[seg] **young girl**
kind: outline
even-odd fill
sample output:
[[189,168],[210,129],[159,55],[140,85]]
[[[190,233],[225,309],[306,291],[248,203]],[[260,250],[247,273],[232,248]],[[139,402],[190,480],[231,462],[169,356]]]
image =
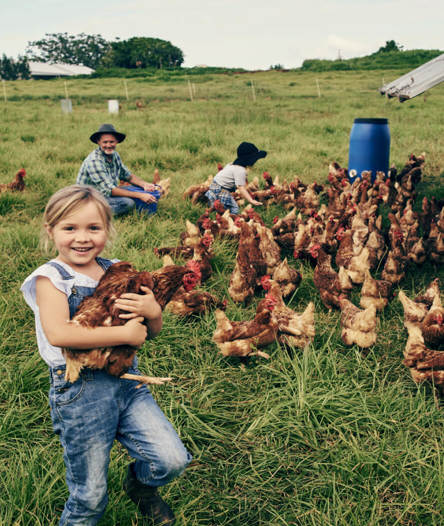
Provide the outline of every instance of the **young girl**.
[[233,163],[229,163],[221,170],[217,174],[210,185],[209,189],[205,194],[208,199],[211,206],[218,198],[225,208],[230,210],[231,214],[239,214],[239,208],[232,194],[237,189],[245,200],[251,204],[257,206],[262,205],[262,203],[252,198],[246,187],[248,169],[253,166],[257,160],[266,156],[268,152],[259,150],[253,143],[243,142],[237,147],[237,157]]
[[[83,369],[79,379],[72,384],[65,381],[65,361],[60,348],[66,347],[84,349],[121,345],[142,346],[148,331],[142,323],[144,318],[148,321],[150,338],[158,335],[162,325],[161,309],[149,288],[143,288],[144,294],[123,294],[114,304],[125,313],[120,316],[127,321],[123,326],[86,328],[69,323],[82,299],[92,294],[99,280],[109,266],[116,261],[99,257],[106,244],[111,231],[111,210],[104,197],[92,187],[74,185],[57,191],[50,199],[44,212],[44,229],[57,250],[57,257],[35,270],[24,282],[21,288],[26,301],[34,311],[38,348],[50,371],[50,408],[55,433],[59,435],[64,451],[67,484],[70,493],[60,520],[60,526],[92,526],[98,522],[107,504],[107,476],[111,448],[115,438],[121,442],[134,460],[129,466],[125,484],[126,493],[136,504],[144,517],[149,517],[155,524],[172,525],[175,521],[173,512],[157,493],[157,488],[166,484],[183,471],[191,458],[172,426],[155,402],[146,385],[137,388],[138,382],[114,377],[101,370]],[[130,372],[140,375],[135,362]]]

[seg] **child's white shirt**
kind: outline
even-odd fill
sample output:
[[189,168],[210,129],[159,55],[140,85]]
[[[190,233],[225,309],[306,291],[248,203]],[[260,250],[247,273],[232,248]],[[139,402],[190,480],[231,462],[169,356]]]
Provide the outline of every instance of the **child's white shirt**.
[[[47,339],[45,333],[41,324],[39,308],[36,301],[36,282],[38,277],[42,276],[48,278],[55,287],[66,295],[68,300],[74,286],[96,288],[99,282],[90,277],[77,272],[67,264],[55,259],[53,261],[65,268],[69,274],[74,277],[71,279],[63,279],[58,270],[48,263],[43,264],[25,279],[20,289],[24,296],[26,302],[34,312],[36,335],[39,353],[49,367],[57,367],[66,363],[60,347],[52,346]],[[112,260],[113,263],[119,260]]]
[[238,186],[244,186],[246,183],[247,175],[247,171],[245,167],[238,165],[234,165],[230,163],[217,173],[213,180],[222,187],[230,191],[234,191]]

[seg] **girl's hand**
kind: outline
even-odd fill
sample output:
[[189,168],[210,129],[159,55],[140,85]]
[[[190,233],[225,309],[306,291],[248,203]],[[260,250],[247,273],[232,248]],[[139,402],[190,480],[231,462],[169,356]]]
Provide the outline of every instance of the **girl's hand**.
[[143,325],[144,318],[140,316],[134,318],[130,320],[123,326],[127,333],[127,344],[135,347],[139,347],[145,342],[148,332],[147,326]]
[[141,316],[148,320],[154,320],[161,316],[161,309],[154,296],[153,292],[148,287],[142,286],[141,289],[145,294],[126,293],[115,301],[115,307],[127,312],[124,314],[120,314],[119,317],[123,319],[132,319]]
[[255,206],[262,206],[263,204],[263,203],[256,200],[252,200],[251,202],[250,200],[250,204],[254,205]]

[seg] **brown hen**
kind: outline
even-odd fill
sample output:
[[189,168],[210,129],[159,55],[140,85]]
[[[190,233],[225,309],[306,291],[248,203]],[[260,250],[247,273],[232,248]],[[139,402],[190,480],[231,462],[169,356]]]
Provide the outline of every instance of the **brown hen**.
[[242,357],[256,355],[269,359],[269,355],[256,348],[265,346],[275,341],[277,333],[277,323],[273,320],[272,311],[274,304],[274,299],[266,303],[260,303],[255,316],[253,320],[247,321],[230,321],[222,310],[218,309],[215,312],[217,326],[213,335],[213,339],[220,351],[225,356],[235,356]]
[[0,193],[11,191],[23,191],[25,187],[24,177],[26,176],[26,171],[22,168],[17,172],[13,181],[9,183],[0,183]]
[[[127,321],[119,317],[121,311],[114,307],[115,300],[123,294],[128,292],[142,294],[141,287],[145,286],[151,289],[162,310],[178,288],[183,285],[195,284],[199,277],[199,273],[194,266],[167,266],[153,272],[137,272],[128,261],[112,264],[102,277],[93,294],[82,301],[75,315],[71,321],[85,327],[112,326],[123,325]],[[95,349],[85,351],[68,348],[62,349],[66,360],[66,380],[72,382],[76,381],[82,368],[87,367],[95,369],[103,369],[112,375],[136,380],[142,383],[163,383],[169,379],[125,374],[133,362],[137,348],[130,346],[117,346],[105,348]]]

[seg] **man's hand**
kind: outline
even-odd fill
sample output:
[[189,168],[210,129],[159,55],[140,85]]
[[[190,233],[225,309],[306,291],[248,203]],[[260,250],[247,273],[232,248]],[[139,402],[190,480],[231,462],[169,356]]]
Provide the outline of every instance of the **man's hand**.
[[152,203],[157,202],[157,200],[153,195],[146,193],[135,193],[135,196],[134,194],[130,197],[136,196],[135,197],[146,203]]
[[156,191],[156,185],[155,185],[151,183],[144,182],[141,186],[142,187],[144,191],[151,192],[153,192],[155,189]]

